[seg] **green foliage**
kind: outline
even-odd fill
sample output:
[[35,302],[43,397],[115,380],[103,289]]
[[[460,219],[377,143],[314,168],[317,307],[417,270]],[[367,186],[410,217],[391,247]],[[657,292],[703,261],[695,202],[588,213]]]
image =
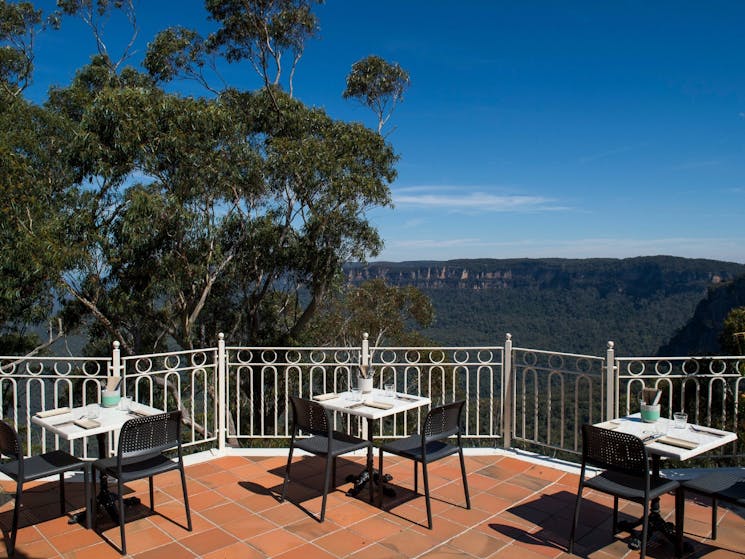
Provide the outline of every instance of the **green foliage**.
[[381,133],[384,126],[388,121],[396,105],[403,100],[403,95],[410,83],[409,74],[397,63],[390,63],[377,56],[371,55],[353,64],[350,74],[346,77],[346,88],[343,94],[344,99],[355,98],[374,112],[378,120],[378,133]]
[[27,87],[31,80],[33,68],[33,39],[42,22],[42,15],[40,10],[36,10],[31,2],[23,2],[11,3],[6,0],[0,0],[0,101],[5,102],[9,99],[16,96]]
[[745,355],[745,306],[740,306],[732,309],[724,320],[722,333],[720,337],[720,342],[725,353],[733,355]]

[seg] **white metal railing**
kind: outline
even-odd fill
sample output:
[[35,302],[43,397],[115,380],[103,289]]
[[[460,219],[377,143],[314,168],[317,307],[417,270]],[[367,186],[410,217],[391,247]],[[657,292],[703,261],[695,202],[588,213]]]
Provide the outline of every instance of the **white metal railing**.
[[[224,449],[227,445],[258,446],[282,444],[290,434],[289,395],[296,394],[307,397],[325,392],[346,390],[352,383],[359,363],[365,358],[375,369],[375,385],[394,383],[398,391],[429,396],[435,404],[458,398],[466,399],[465,436],[473,445],[526,446],[542,452],[580,452],[579,425],[636,411],[635,395],[645,386],[657,386],[663,390],[663,415],[684,408],[693,421],[742,432],[745,427],[745,357],[677,358],[617,358],[611,341],[604,357],[513,347],[509,333],[503,346],[479,347],[369,347],[366,336],[357,347],[227,347],[222,333],[215,348],[122,357],[116,342],[110,358],[49,357],[0,357],[0,399],[3,417],[13,422],[24,436],[27,452],[68,444],[71,451],[88,453],[54,437],[29,422],[34,412],[54,407],[80,405],[100,399],[101,381],[110,375],[122,375],[125,394],[139,402],[167,410],[181,408],[185,411],[187,447]],[[406,436],[419,425],[426,410],[415,410],[378,423],[376,439]],[[361,426],[346,414],[336,414],[337,427],[353,432]],[[722,452],[729,456],[737,455],[740,447],[734,443]]]

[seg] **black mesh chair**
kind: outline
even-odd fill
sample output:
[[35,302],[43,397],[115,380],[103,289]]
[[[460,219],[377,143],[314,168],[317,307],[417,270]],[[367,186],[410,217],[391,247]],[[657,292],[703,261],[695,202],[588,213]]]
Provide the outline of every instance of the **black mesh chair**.
[[[639,503],[643,506],[642,529],[640,545],[640,558],[645,558],[649,521],[649,513],[651,501],[679,487],[679,482],[661,478],[651,475],[648,452],[642,440],[633,435],[584,424],[582,428],[583,446],[580,478],[568,548],[569,553],[573,552],[574,540],[578,522],[583,489],[587,488],[614,496],[613,525],[613,534],[618,530],[618,506],[619,498]],[[601,468],[605,471],[594,477],[586,478],[587,465]]]
[[[290,472],[293,452],[295,448],[326,458],[322,503],[319,521],[324,522],[327,496],[331,483],[336,486],[336,460],[338,456],[352,452],[356,450],[367,449],[367,463],[369,479],[372,480],[372,443],[368,441],[333,429],[333,420],[330,412],[317,402],[297,397],[290,396],[293,415],[292,435],[280,501],[284,501],[288,482],[290,478]],[[371,504],[373,500],[373,484],[369,482]],[[297,437],[301,431],[311,437],[306,438]]]
[[71,471],[79,470],[84,472],[86,519],[87,528],[91,527],[90,512],[89,474],[90,469],[88,464],[61,450],[56,450],[30,457],[25,459],[19,437],[14,428],[4,421],[0,421],[0,453],[11,460],[0,464],[0,472],[13,479],[16,483],[15,503],[10,536],[10,540],[7,545],[8,555],[12,556],[14,552],[21,503],[23,483],[59,474],[60,498],[60,516],[65,515],[65,494],[64,473]]
[[[432,519],[427,464],[457,453],[459,454],[467,510],[471,508],[461,437],[462,430],[461,416],[465,401],[461,400],[431,409],[427,415],[421,427],[421,433],[415,433],[406,438],[395,440],[380,447],[379,456],[379,466],[380,478],[383,479],[383,453],[388,452],[414,461],[414,492],[418,492],[418,464],[421,462],[428,522],[428,528],[432,529]],[[456,436],[456,444],[451,444],[447,439]]]
[[[121,554],[126,555],[125,522],[125,512],[123,494],[123,487],[125,483],[145,478],[149,479],[150,505],[151,510],[155,511],[153,476],[175,470],[179,470],[181,479],[188,531],[192,531],[192,526],[183,461],[181,441],[181,410],[168,412],[129,420],[121,428],[116,456],[100,459],[93,463],[93,468],[101,473],[102,478],[113,477],[117,478],[118,510],[121,539]],[[176,460],[170,459],[164,452],[175,448],[177,452]]]
[[684,505],[684,496],[687,491],[710,497],[712,501],[712,530],[711,539],[717,539],[718,501],[724,501],[745,508],[745,468],[713,470],[690,480],[681,482],[681,505]]

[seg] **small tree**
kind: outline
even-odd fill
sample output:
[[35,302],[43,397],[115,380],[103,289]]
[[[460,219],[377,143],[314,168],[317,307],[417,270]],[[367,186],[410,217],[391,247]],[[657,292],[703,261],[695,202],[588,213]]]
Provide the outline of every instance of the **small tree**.
[[343,94],[344,99],[354,98],[375,112],[378,122],[378,133],[382,135],[382,130],[392,114],[397,104],[403,100],[403,94],[410,84],[409,75],[397,62],[392,64],[377,56],[371,55],[353,64],[351,71],[346,80],[346,88]]
[[720,341],[722,348],[726,353],[734,355],[745,355],[745,307],[737,307],[732,309],[724,320],[722,333],[720,337]]

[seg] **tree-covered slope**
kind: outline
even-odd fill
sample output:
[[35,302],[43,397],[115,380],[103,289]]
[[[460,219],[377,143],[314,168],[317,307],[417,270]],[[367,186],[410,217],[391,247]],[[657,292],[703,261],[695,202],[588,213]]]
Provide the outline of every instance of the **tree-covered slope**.
[[574,260],[552,259],[466,260],[438,262],[377,263],[347,267],[347,279],[353,283],[380,276],[393,285],[414,285],[431,297],[436,313],[434,324],[423,332],[439,344],[452,345],[502,344],[508,331],[517,345],[559,351],[602,354],[609,340],[614,341],[619,355],[652,355],[689,321],[697,306],[711,287],[726,283],[745,272],[744,265],[717,261],[660,256],[625,259],[596,259]]

